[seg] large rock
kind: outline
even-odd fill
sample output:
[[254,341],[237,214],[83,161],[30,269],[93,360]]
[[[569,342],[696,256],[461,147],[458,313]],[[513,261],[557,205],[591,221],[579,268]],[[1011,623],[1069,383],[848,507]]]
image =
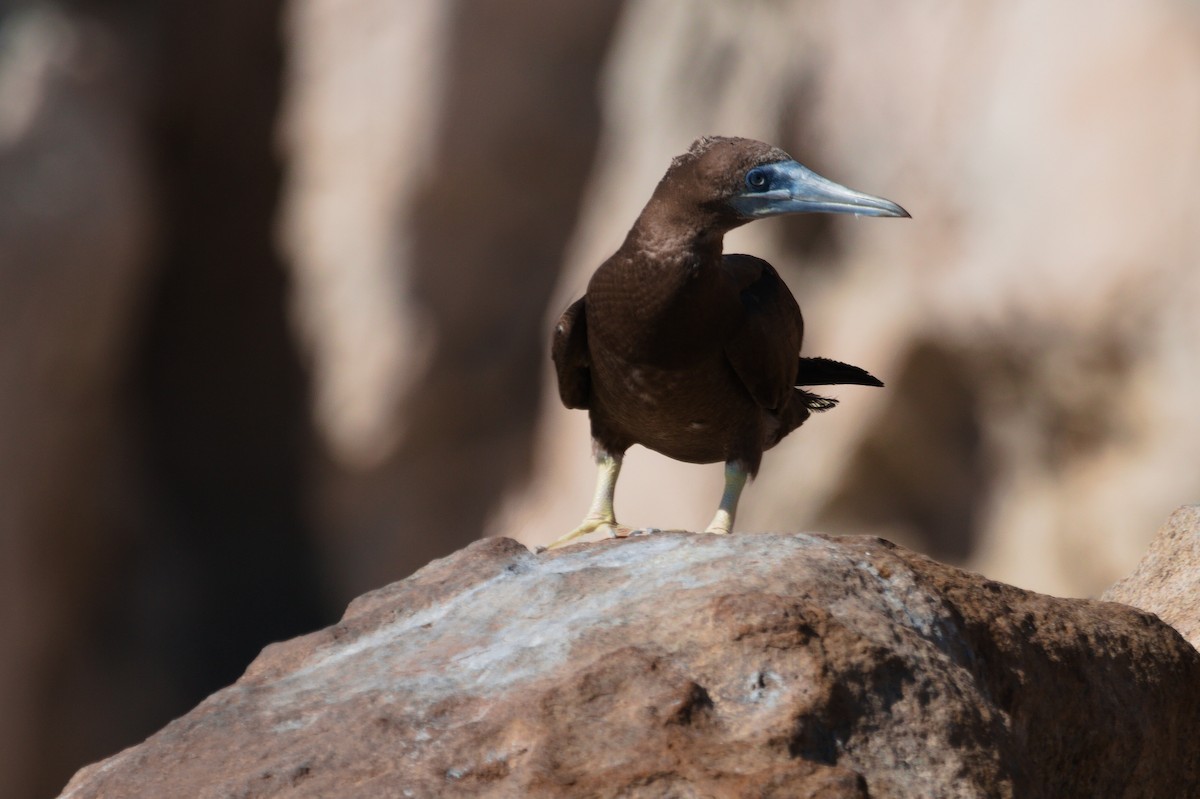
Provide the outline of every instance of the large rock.
[[265,650],[240,680],[140,745],[78,773],[62,797],[476,796],[779,797],[1200,797],[1200,656],[1176,631],[1148,613],[1116,603],[1052,598],[998,583],[935,562],[879,539],[790,534],[715,536],[666,533],[534,555],[510,539],[487,539],[354,602],[339,625]]

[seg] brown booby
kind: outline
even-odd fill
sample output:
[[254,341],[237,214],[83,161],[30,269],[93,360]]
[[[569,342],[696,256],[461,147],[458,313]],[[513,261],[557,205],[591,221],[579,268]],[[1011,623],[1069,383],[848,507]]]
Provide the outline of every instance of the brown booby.
[[884,385],[863,369],[827,359],[800,356],[804,324],[798,304],[771,264],[750,255],[723,254],[723,234],[756,218],[810,212],[908,218],[908,212],[891,201],[852,190],[817,175],[774,146],[744,138],[703,137],[673,161],[618,250],[594,272],[585,295],[570,306],[556,324],[551,345],[560,397],[566,408],[588,409],[598,481],[594,500],[581,525],[549,545],[554,548],[598,529],[617,535],[613,499],[624,452],[636,443],[677,460],[695,463],[725,462],[725,489],[707,533],[731,533],[738,501],[748,478],[757,474],[763,453],[808,419],[811,413],[833,407],[837,401],[808,392],[805,387],[842,384]]

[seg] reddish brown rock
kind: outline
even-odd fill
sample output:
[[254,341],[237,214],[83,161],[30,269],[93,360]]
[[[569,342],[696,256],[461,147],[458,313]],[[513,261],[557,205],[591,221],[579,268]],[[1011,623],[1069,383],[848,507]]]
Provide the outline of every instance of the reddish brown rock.
[[1172,626],[1194,646],[1200,645],[1200,506],[1190,505],[1179,508],[1156,534],[1148,552],[1132,574],[1116,583],[1103,595],[1103,599],[1127,604],[1153,613]]
[[1200,656],[1176,631],[1144,611],[1109,602],[1057,599],[1007,586],[935,562],[878,539],[747,533],[728,537],[668,533],[586,545],[535,556],[510,539],[487,539],[353,603],[339,625],[266,649],[241,679],[143,743],[78,773],[63,797],[436,797],[449,796],[616,797],[1183,797],[1200,795]]

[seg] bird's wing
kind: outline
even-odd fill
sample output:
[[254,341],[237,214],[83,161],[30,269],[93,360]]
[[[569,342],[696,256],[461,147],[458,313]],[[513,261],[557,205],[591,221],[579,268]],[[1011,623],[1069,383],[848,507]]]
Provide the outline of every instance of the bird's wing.
[[581,297],[563,313],[556,325],[552,339],[551,354],[556,370],[559,393],[562,402],[568,408],[586,409],[589,405],[591,393],[590,361],[587,340],[586,297]]
[[743,312],[741,321],[724,345],[725,355],[735,372],[757,403],[767,409],[782,408],[788,401],[794,388],[798,364],[797,360],[803,336],[803,321],[798,304],[773,267],[765,261],[748,255],[726,255],[723,260],[724,269],[731,284],[730,290],[738,290]]

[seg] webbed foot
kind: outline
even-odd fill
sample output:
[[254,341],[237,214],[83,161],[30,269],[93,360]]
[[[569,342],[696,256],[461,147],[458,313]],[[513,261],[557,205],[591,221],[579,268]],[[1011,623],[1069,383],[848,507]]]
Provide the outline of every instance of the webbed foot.
[[561,547],[577,539],[596,531],[606,529],[610,538],[618,537],[618,524],[612,515],[607,516],[589,516],[576,528],[567,533],[548,545],[535,548],[535,552],[540,552]]

